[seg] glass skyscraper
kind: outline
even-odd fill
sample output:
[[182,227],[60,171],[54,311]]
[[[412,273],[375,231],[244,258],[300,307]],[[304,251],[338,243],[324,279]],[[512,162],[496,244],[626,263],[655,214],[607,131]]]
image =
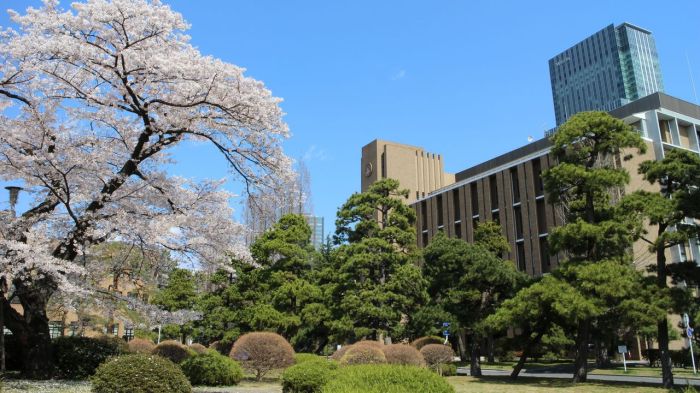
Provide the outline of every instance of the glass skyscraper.
[[550,75],[557,127],[574,114],[582,111],[597,110],[609,111],[655,92],[663,92],[663,83],[654,39],[651,32],[628,23],[624,23],[618,26],[610,25],[549,60]]
[[319,250],[324,242],[324,218],[316,216],[309,215],[305,215],[306,220],[311,229],[311,236],[310,240],[313,245],[315,249]]

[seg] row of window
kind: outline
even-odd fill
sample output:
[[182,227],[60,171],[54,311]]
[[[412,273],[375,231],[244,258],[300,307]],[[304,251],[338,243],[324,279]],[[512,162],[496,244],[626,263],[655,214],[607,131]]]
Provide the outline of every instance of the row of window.
[[[62,321],[49,321],[49,331],[51,339],[64,336],[65,327]],[[75,321],[69,324],[68,329],[68,335],[73,336],[79,335],[80,330],[79,322]],[[120,324],[116,323],[112,325],[111,329],[103,328],[103,334],[110,334],[118,337]],[[124,330],[124,337],[127,341],[133,339],[134,335],[134,328],[128,325]],[[89,323],[88,321],[83,321],[83,327],[87,327]]]
[[[547,223],[546,204],[544,198],[544,186],[541,173],[542,169],[540,158],[530,161],[533,175],[531,179],[535,194],[536,228],[526,228],[524,224],[521,196],[521,179],[518,175],[518,167],[513,167],[503,173],[509,175],[512,200],[511,205],[513,222],[508,224],[513,225],[514,240],[516,247],[514,251],[517,264],[520,270],[526,271],[525,233],[535,230],[539,238],[540,259],[543,271],[549,271],[550,265],[547,242]],[[492,221],[500,224],[501,203],[499,203],[499,196],[503,194],[499,188],[497,175],[490,175],[483,184],[488,187],[488,191],[483,194],[488,195],[490,204],[490,216]],[[454,238],[464,238],[462,231],[462,203],[459,189],[453,189],[451,193],[453,230]],[[480,219],[480,201],[477,183],[473,182],[467,186],[470,195],[472,228],[476,228]],[[436,211],[437,215],[436,220],[438,231],[444,231],[446,198],[449,194],[443,193],[435,196]],[[421,207],[422,218],[421,222],[422,242],[423,246],[427,245],[429,241],[427,202],[422,200]]]

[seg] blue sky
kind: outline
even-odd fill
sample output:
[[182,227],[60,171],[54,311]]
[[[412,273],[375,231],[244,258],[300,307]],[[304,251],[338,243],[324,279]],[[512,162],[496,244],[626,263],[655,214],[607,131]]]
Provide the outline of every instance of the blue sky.
[[[285,144],[288,155],[306,160],[311,173],[314,211],[325,218],[329,232],[337,209],[351,193],[360,190],[360,147],[377,138],[421,146],[444,156],[446,171],[455,172],[527,143],[528,135],[539,139],[545,130],[555,126],[547,62],[549,58],[609,24],[627,21],[651,30],[656,38],[666,93],[692,102],[696,101],[690,81],[689,62],[700,91],[700,2],[696,0],[658,1],[422,1],[284,1],[164,0],[192,24],[192,42],[205,53],[247,68],[249,75],[263,81],[276,95],[285,99],[283,105],[293,136]],[[193,177],[224,177],[226,164],[201,145],[179,149],[177,173]],[[32,0],[1,0],[2,8],[21,10],[40,1]],[[0,15],[0,26],[8,26],[7,14]],[[1,206],[6,196],[0,195]]]

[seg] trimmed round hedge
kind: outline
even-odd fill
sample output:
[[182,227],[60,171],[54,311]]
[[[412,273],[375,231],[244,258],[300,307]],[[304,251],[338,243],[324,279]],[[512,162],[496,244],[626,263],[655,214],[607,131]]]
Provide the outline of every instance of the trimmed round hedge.
[[443,364],[448,364],[452,363],[454,358],[455,354],[451,347],[446,345],[438,344],[428,344],[421,349],[420,352],[423,356],[428,366],[434,369],[439,372],[442,370],[439,366]]
[[115,357],[102,364],[91,379],[93,393],[191,393],[192,389],[189,382],[179,367],[172,362],[159,356],[140,354],[130,354]]
[[57,338],[52,341],[52,349],[55,368],[55,375],[57,378],[74,380],[79,379],[84,379],[94,374],[99,365],[105,361],[110,357],[128,353],[128,348],[126,342],[118,338],[103,336],[94,338],[90,337],[86,337],[66,336]]
[[373,346],[365,345],[354,345],[348,349],[340,360],[340,363],[344,365],[369,364],[379,364],[386,363],[387,360],[382,350]]
[[295,353],[293,349],[286,339],[278,334],[269,332],[253,332],[241,336],[234,344],[229,357],[240,362],[245,369],[255,373],[256,380],[259,380],[270,371],[276,369],[283,369],[293,365],[295,361],[294,357]]
[[219,386],[228,386],[238,384],[243,378],[243,372],[239,364],[233,360],[214,351],[209,351],[191,357],[182,362],[180,366],[192,385]]
[[197,343],[193,343],[188,346],[188,348],[192,351],[197,354],[202,354],[207,352],[207,347],[201,344]]
[[320,393],[323,387],[328,381],[338,367],[337,363],[333,361],[318,358],[316,359],[308,359],[286,369],[282,375],[282,381],[283,393]]
[[393,344],[385,347],[383,351],[385,355],[387,363],[392,364],[423,366],[425,365],[425,360],[422,354],[416,348],[406,344]]
[[444,338],[437,336],[425,336],[417,339],[409,344],[419,350],[423,347],[430,344],[444,344]]
[[153,350],[155,348],[155,344],[151,341],[146,339],[139,338],[135,338],[128,342],[128,347],[130,352],[135,353],[146,354],[150,354]]
[[168,359],[177,364],[179,364],[189,357],[193,354],[189,349],[179,342],[174,340],[167,340],[157,344],[151,353]]
[[404,393],[409,392],[432,393],[455,393],[454,388],[443,378],[427,369],[412,366],[390,365],[378,365],[358,365],[339,368],[322,388],[321,393]]

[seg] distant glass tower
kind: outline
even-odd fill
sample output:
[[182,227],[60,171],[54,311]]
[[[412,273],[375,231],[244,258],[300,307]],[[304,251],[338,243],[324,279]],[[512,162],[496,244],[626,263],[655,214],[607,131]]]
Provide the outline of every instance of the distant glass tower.
[[663,84],[655,42],[651,32],[628,23],[624,23],[618,26],[610,25],[549,60],[550,75],[556,120],[557,126],[565,122],[570,116],[581,111],[598,110],[609,111],[656,92],[663,92]]
[[322,217],[307,215],[305,215],[306,220],[312,231],[310,240],[313,245],[315,249],[319,250],[324,242],[324,218]]

